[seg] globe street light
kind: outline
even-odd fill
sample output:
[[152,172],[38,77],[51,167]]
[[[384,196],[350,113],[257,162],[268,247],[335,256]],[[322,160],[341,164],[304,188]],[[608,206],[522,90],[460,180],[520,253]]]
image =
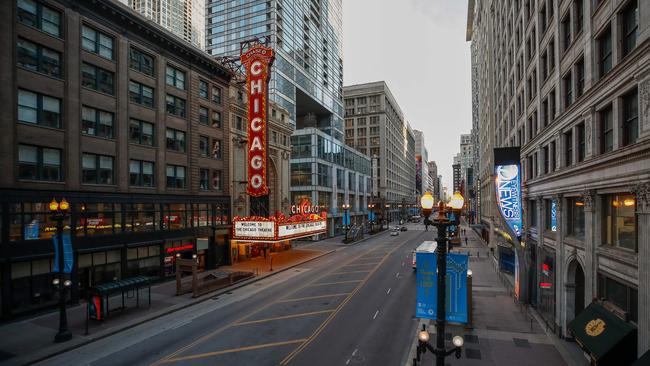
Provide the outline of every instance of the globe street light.
[[[460,350],[463,343],[461,336],[459,341],[454,337],[454,347],[450,350],[445,350],[445,345],[446,303],[445,299],[446,293],[446,265],[447,247],[448,239],[446,234],[447,228],[452,223],[445,217],[445,204],[440,200],[438,208],[438,216],[433,220],[433,224],[437,229],[437,246],[435,252],[437,256],[437,286],[436,345],[434,349],[428,342],[428,332],[426,336],[420,331],[417,358],[419,362],[420,354],[430,350],[436,357],[436,366],[445,366],[445,357],[453,353],[460,359]],[[431,214],[433,206],[433,198],[429,192],[426,192],[420,200],[422,209],[426,217]],[[454,202],[452,208],[456,207],[459,202]],[[424,325],[422,331],[426,332]]]
[[59,330],[54,339],[55,342],[63,342],[71,339],[72,335],[68,327],[66,305],[66,291],[72,284],[69,279],[63,279],[64,273],[64,258],[63,235],[64,226],[63,222],[67,217],[69,209],[69,203],[63,198],[60,203],[54,199],[49,203],[49,207],[52,218],[56,223],[56,235],[58,238],[57,244],[58,258],[58,272],[52,282],[55,287],[59,289]]
[[342,207],[344,211],[344,222],[345,238],[346,243],[348,239],[348,233],[350,226],[349,218],[349,214],[350,204],[346,203],[342,205]]

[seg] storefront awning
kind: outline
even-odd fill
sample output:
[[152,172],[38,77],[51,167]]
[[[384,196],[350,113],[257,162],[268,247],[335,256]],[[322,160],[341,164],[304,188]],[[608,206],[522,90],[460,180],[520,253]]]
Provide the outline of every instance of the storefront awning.
[[617,365],[628,365],[636,359],[637,347],[637,330],[635,326],[622,320],[596,302],[592,303],[570,322],[568,327],[571,332],[580,346],[585,351],[600,365],[616,364]]

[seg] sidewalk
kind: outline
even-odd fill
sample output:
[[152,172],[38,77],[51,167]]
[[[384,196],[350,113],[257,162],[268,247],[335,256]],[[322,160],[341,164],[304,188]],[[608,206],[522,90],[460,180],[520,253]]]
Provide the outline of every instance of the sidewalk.
[[[275,253],[269,257],[219,267],[216,271],[247,271],[257,273],[255,277],[197,298],[192,298],[190,294],[175,296],[176,284],[174,280],[151,286],[151,306],[147,305],[147,290],[140,290],[140,307],[136,307],[136,297],[125,300],[126,309],[110,313],[106,321],[89,321],[89,335],[85,335],[85,321],[86,303],[69,307],[67,311],[69,328],[74,336],[71,340],[63,343],[53,343],[54,336],[58,330],[59,312],[55,311],[28,319],[6,324],[0,326],[0,338],[3,342],[0,346],[0,365],[25,365],[79,347],[83,345],[193,305],[219,295],[289,269],[333,252],[332,245],[326,242],[321,245],[312,245],[308,248],[294,249],[290,251]],[[111,308],[121,305],[121,296],[110,298]],[[273,258],[273,271],[271,271],[271,258]]]
[[[451,340],[454,335],[462,335],[465,341],[461,358],[457,360],[453,355],[446,357],[446,363],[452,365],[575,365],[571,360],[567,360],[557,348],[552,338],[547,335],[536,319],[518,305],[510,295],[510,290],[495,270],[494,261],[482,239],[468,225],[462,224],[469,241],[466,246],[464,234],[461,238],[462,246],[453,248],[453,252],[470,254],[469,266],[473,273],[472,294],[473,323],[471,329],[461,325],[447,325],[445,335],[448,349],[452,347]],[[435,346],[435,320],[421,319],[418,331],[424,323],[431,334],[430,343]],[[421,364],[426,365],[436,363],[432,353],[428,352],[422,356]],[[416,336],[406,365],[412,365],[412,361],[416,354],[417,336]]]

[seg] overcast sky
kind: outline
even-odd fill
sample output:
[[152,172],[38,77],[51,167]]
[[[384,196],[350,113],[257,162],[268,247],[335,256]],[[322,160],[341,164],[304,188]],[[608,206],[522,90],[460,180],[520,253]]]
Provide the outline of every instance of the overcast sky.
[[465,41],[466,31],[467,0],[343,0],[343,38],[344,86],[381,80],[385,80],[413,129],[423,130],[430,160],[437,161],[439,174],[443,175],[443,184],[451,190],[453,157],[459,150],[460,134],[471,132],[471,95],[470,44]]

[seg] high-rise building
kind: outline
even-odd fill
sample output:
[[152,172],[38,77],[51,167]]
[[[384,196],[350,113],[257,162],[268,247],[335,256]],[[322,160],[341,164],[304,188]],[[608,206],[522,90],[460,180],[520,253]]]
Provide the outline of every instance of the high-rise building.
[[[609,311],[613,328],[619,321],[638,329],[637,351],[640,356],[650,349],[650,216],[650,156],[650,2],[636,0],[614,1],[523,1],[469,0],[468,36],[472,43],[473,75],[478,86],[477,102],[480,140],[481,218],[491,233],[504,231],[506,225],[498,218],[492,174],[494,147],[520,147],[524,218],[525,260],[519,260],[520,269],[527,277],[521,283],[521,300],[534,303],[548,326],[563,336],[569,336],[570,325],[580,327],[581,313],[595,307]],[[504,248],[519,246],[510,235],[496,235],[489,239]]]
[[428,152],[425,146],[424,132],[417,130],[413,130],[415,141],[415,156],[416,172],[415,177],[416,195],[420,196],[429,189],[430,182],[428,160]]
[[141,14],[182,39],[201,49],[205,49],[205,0],[118,0]]
[[430,184],[427,191],[431,192],[434,197],[435,202],[438,202],[440,199],[440,189],[437,178],[438,176],[438,172],[437,165],[435,161],[430,161],[427,163],[428,167],[428,172]]
[[290,203],[297,203],[305,197],[329,210],[329,235],[342,233],[342,204],[350,204],[352,223],[361,223],[366,216],[368,197],[371,193],[370,178],[370,158],[344,145],[343,136],[341,17],[342,0],[316,0],[278,1],[256,0],[249,1],[206,0],[206,49],[211,55],[238,59],[242,43],[254,40],[265,41],[275,50],[275,58],[271,71],[269,86],[269,100],[286,113],[287,120],[295,129],[291,138],[292,151],[290,163]]
[[415,181],[416,172],[415,145],[414,134],[386,83],[380,81],[370,83],[354,85],[344,87],[344,98],[346,111],[345,122],[346,144],[354,148],[376,160],[378,168],[378,173],[373,183],[378,191],[380,197],[374,197],[389,205],[388,214],[391,219],[397,218],[401,213],[400,207],[417,204]]
[[454,193],[461,190],[462,179],[461,176],[461,165],[460,163],[456,163],[452,165],[453,173],[453,192],[450,193]]

